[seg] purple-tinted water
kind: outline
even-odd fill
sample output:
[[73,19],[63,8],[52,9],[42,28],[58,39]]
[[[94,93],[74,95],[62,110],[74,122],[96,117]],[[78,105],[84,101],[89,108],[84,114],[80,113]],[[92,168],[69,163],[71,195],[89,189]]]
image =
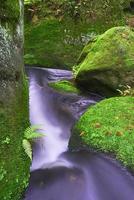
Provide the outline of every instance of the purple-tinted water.
[[33,161],[31,167],[31,176],[28,189],[26,190],[25,200],[134,200],[134,178],[115,161],[103,155],[92,152],[83,151],[71,152],[68,151],[68,145],[71,132],[71,129],[75,122],[88,106],[95,103],[98,99],[97,96],[83,97],[73,94],[61,94],[48,87],[48,82],[53,81],[72,78],[71,72],[62,70],[32,68],[27,70],[29,76],[30,90],[30,116],[31,124],[41,124],[42,128],[42,132],[46,134],[43,138],[38,139],[33,146]]

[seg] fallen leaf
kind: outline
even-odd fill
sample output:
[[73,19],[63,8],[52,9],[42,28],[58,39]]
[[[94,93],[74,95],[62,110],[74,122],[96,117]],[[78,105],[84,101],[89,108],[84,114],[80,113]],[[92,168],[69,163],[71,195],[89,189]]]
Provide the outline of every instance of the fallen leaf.
[[99,123],[97,123],[93,126],[96,128],[101,128],[101,124]]
[[107,136],[111,136],[112,134],[112,132],[110,131],[108,131],[104,134]]
[[114,118],[118,120],[120,118],[117,116]]
[[133,130],[134,129],[134,125],[129,125],[127,128],[127,130]]
[[119,131],[117,131],[116,134],[116,136],[122,136],[123,134],[123,132]]
[[80,134],[80,136],[83,136],[85,133],[83,130]]

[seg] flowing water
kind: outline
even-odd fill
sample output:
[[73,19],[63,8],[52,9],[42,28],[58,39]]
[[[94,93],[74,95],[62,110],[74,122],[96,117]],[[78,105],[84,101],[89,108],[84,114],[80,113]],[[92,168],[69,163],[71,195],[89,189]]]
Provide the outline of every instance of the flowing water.
[[72,75],[70,71],[51,69],[31,68],[27,68],[27,72],[29,77],[30,105],[30,120],[32,125],[40,125],[41,131],[45,136],[35,141],[33,148],[33,159],[31,167],[31,175],[29,184],[25,196],[25,200],[134,200],[134,179],[119,163],[108,157],[102,154],[90,151],[79,151],[75,152],[68,151],[68,145],[71,134],[71,130],[75,122],[86,109],[89,106],[95,103],[101,98],[91,94],[90,97],[84,97],[73,94],[63,94],[56,91],[48,86],[48,82],[66,79],[72,79]]

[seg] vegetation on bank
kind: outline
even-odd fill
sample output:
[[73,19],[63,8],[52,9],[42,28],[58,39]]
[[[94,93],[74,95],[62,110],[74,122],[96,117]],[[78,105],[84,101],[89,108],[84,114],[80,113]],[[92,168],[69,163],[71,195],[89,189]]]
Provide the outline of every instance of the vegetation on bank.
[[27,128],[26,129],[24,133],[24,138],[22,143],[23,145],[23,149],[24,147],[25,152],[32,162],[33,153],[32,152],[32,142],[35,140],[40,138],[44,136],[44,134],[39,132],[38,130],[41,130],[41,126],[37,125],[33,125],[35,126],[31,126]]
[[49,83],[49,86],[55,89],[60,92],[75,93],[79,93],[79,91],[75,86],[73,82],[64,80],[62,81],[53,82]]
[[80,20],[84,22],[82,23],[89,22],[91,23],[89,24],[93,24],[93,23],[97,25],[97,23],[106,25],[112,24],[117,25],[117,24],[119,20],[123,20],[124,16],[124,11],[127,12],[131,12],[132,14],[133,9],[132,4],[132,0],[123,0],[113,1],[115,0],[110,1],[104,0],[99,0],[101,1],[94,0],[94,2],[85,0],[81,1],[82,0],[44,0],[46,1],[40,0],[25,0],[24,2],[26,6],[26,12],[25,14],[32,18],[36,15],[39,20],[43,18],[47,18],[51,16],[55,17],[61,20],[64,19],[69,18],[76,22],[80,21]]
[[5,25],[8,20],[8,24],[9,22],[11,26],[11,24],[14,25],[15,25],[16,22],[18,22],[20,15],[19,4],[19,0],[8,0],[4,1],[6,0],[1,0],[0,13],[0,23]]
[[[26,64],[42,65],[42,66],[54,68],[70,68],[73,66],[77,59],[79,52],[80,52],[83,45],[87,40],[87,38],[93,37],[87,34],[86,34],[88,30],[86,30],[87,28],[83,26],[79,27],[78,25],[74,25],[70,22],[61,22],[58,20],[53,18],[48,20],[42,21],[39,23],[35,25],[30,25],[26,24],[25,27],[25,54],[24,59]],[[76,32],[77,28],[79,29],[79,32]]]
[[[36,0],[26,0],[25,3],[25,63],[33,65],[34,64],[52,68],[56,67],[61,68],[71,68],[77,62],[77,58],[85,44],[97,35],[102,33],[113,26],[118,26],[127,24],[127,19],[132,13],[130,12],[131,10],[130,0],[124,1],[126,0],[114,1],[100,0],[99,2],[96,0],[94,2],[85,0],[83,1],[61,0],[63,1],[55,0],[44,1]],[[127,13],[123,10],[126,9],[130,11]]]
[[88,109],[85,113],[79,120],[76,124],[74,130],[79,133],[81,138],[85,144],[98,150],[105,152],[114,153],[116,156],[116,158],[123,162],[125,166],[132,167],[130,168],[134,169],[134,97],[128,96],[126,97],[115,97],[108,99],[104,100]]
[[18,90],[16,92],[16,96],[18,96],[18,98],[10,100],[11,104],[7,105],[3,105],[1,101],[0,106],[0,132],[1,130],[0,139],[0,193],[0,199],[7,200],[17,200],[21,198],[22,197],[22,193],[28,184],[29,174],[30,161],[25,154],[22,144],[24,131],[29,125],[28,104],[28,87],[27,82],[24,78],[23,81],[23,91],[21,96]]

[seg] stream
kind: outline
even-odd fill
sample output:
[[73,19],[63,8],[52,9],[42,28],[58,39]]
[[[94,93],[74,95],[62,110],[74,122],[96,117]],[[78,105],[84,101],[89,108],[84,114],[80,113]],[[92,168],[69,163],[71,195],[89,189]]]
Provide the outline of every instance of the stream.
[[54,69],[28,68],[26,70],[29,77],[29,96],[30,118],[31,125],[41,125],[41,132],[45,135],[41,138],[37,139],[33,146],[33,159],[31,167],[31,175],[28,187],[26,191],[24,200],[134,200],[134,177],[116,161],[103,154],[91,151],[82,150],[70,151],[68,149],[69,140],[71,135],[71,130],[74,124],[90,105],[94,104],[101,99],[99,96],[93,94],[88,97],[85,97],[74,94],[67,94],[61,93],[49,87],[47,83],[55,81],[72,79],[72,74],[70,71]]

